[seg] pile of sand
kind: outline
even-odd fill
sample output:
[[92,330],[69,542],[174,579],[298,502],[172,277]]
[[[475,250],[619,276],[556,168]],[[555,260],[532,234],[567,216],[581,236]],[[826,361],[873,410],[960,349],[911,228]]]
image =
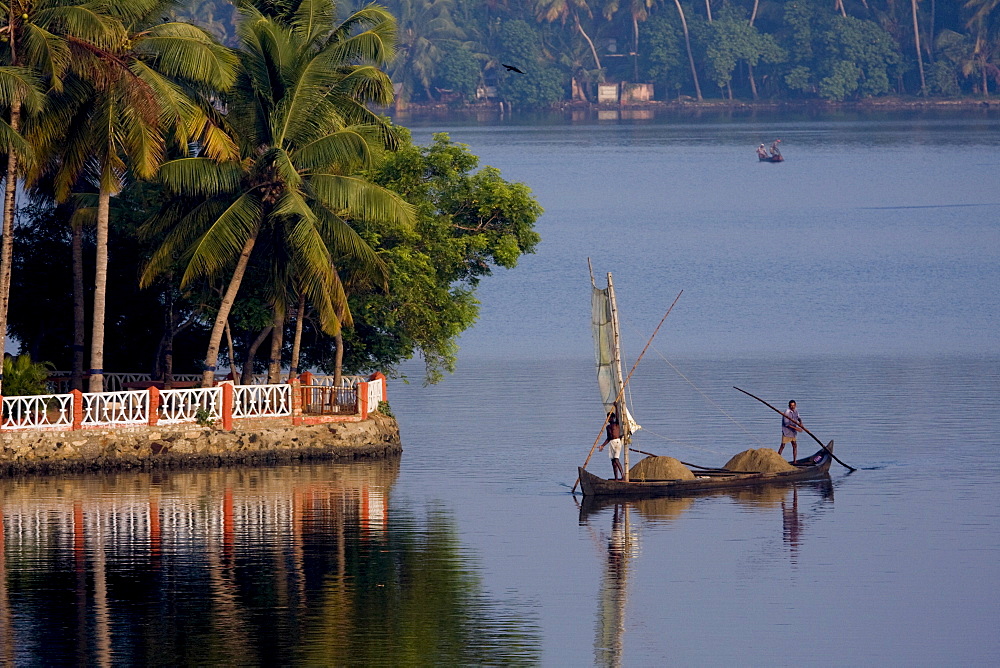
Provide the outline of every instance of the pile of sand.
[[748,449],[736,455],[725,464],[724,468],[735,471],[748,472],[758,472],[771,473],[795,470],[795,467],[790,464],[774,450],[769,448]]
[[678,460],[671,457],[661,456],[649,456],[636,464],[629,470],[629,479],[636,481],[661,480],[694,479],[694,474]]

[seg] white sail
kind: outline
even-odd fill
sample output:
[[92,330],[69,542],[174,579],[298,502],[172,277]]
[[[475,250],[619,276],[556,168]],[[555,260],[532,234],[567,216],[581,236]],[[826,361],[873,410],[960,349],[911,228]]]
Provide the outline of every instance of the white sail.
[[[600,289],[594,286],[592,290],[592,329],[595,347],[595,355],[599,390],[606,413],[613,410],[618,393],[625,379],[619,376],[621,366],[616,358],[614,330],[611,306],[610,288]],[[641,428],[634,420],[626,407],[624,424],[628,425],[628,432],[632,433]]]

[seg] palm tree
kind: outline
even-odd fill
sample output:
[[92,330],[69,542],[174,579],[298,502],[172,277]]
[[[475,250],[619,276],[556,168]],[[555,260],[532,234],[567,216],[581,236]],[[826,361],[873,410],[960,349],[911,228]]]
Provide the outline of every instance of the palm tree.
[[67,199],[81,178],[97,187],[98,194],[95,218],[97,233],[89,392],[103,391],[104,318],[107,294],[108,234],[111,196],[120,190],[127,172],[137,178],[151,178],[166,155],[168,131],[178,150],[184,151],[196,141],[204,153],[220,158],[232,156],[234,147],[218,129],[209,99],[214,92],[227,89],[234,81],[235,57],[202,29],[185,23],[157,23],[163,4],[154,0],[126,0],[109,6],[117,39],[104,43],[74,43],[77,76],[67,80],[63,91],[53,94],[49,110],[32,135],[50,158],[37,174],[52,173],[57,201]]
[[24,113],[41,109],[43,85],[60,90],[62,78],[71,64],[71,40],[100,42],[108,37],[107,18],[94,4],[62,0],[21,0],[1,5],[3,25],[0,29],[3,39],[0,55],[0,104],[7,112],[7,117],[0,119],[0,148],[7,156],[0,255],[0,354],[5,348],[13,247],[12,230],[16,206],[16,184],[23,170],[22,159],[28,156],[28,146],[20,136]]
[[406,103],[415,85],[422,87],[427,98],[432,99],[431,84],[436,66],[443,56],[442,43],[464,39],[464,33],[455,23],[451,15],[455,0],[396,0],[386,4],[394,11],[397,21],[397,53],[392,65],[392,79],[400,84],[402,90],[396,101],[398,110]]
[[334,25],[334,5],[327,0],[303,0],[272,8],[243,7],[240,29],[242,69],[228,105],[232,128],[240,147],[239,160],[217,161],[199,155],[166,162],[160,169],[161,180],[180,198],[147,225],[151,234],[167,230],[165,242],[153,255],[141,279],[145,285],[180,258],[186,267],[180,284],[232,272],[215,319],[206,353],[203,386],[212,385],[224,327],[258,240],[268,258],[282,258],[284,269],[271,271],[277,282],[295,274],[327,333],[337,333],[342,319],[337,317],[335,263],[350,263],[384,284],[385,267],[376,254],[346,222],[347,215],[358,220],[389,220],[408,225],[414,216],[409,206],[394,194],[355,175],[373,163],[384,144],[394,141],[391,128],[367,110],[366,103],[388,104],[392,98],[391,82],[380,68],[392,60],[394,35],[392,17],[384,10],[371,4]]
[[568,19],[572,18],[575,27],[588,44],[598,73],[603,70],[596,48],[591,38],[584,29],[579,17],[580,12],[591,18],[593,14],[587,0],[535,0],[535,7],[537,19],[551,23],[557,20],[564,25]]
[[700,101],[703,99],[698,79],[697,72],[690,40],[689,32],[684,12],[679,0],[674,0],[681,22],[690,66],[695,87],[697,100]]
[[921,50],[920,31],[918,19],[918,0],[911,0],[911,9],[913,26],[915,50],[917,55],[918,65],[921,87],[921,95],[927,96],[927,89],[922,54]]

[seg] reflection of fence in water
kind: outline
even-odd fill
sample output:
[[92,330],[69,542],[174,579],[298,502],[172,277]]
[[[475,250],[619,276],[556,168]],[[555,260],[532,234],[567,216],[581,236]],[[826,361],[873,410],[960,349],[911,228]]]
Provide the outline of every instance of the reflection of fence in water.
[[[320,470],[288,469],[287,475],[272,477],[257,471],[224,479],[210,475],[162,480],[162,487],[150,486],[148,474],[121,477],[116,489],[82,489],[69,480],[38,484],[9,481],[0,488],[5,503],[0,511],[6,556],[40,550],[48,552],[101,544],[109,556],[141,555],[156,550],[197,553],[209,545],[231,540],[248,545],[287,544],[284,538],[342,522],[356,523],[369,532],[386,529],[388,492],[397,471],[395,465],[349,465],[356,473],[309,480],[311,472]],[[54,494],[54,486],[68,496]],[[175,493],[161,495],[166,488]],[[300,475],[307,480],[296,483]]]

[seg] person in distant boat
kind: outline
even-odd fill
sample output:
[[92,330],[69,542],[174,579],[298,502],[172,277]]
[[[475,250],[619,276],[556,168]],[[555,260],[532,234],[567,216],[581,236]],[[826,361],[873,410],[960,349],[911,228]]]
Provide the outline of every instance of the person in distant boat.
[[768,152],[763,143],[761,143],[757,149],[757,154],[759,158],[764,160],[768,159]]
[[602,452],[605,446],[609,446],[609,455],[613,469],[614,480],[624,480],[624,472],[620,457],[623,449],[622,430],[615,411],[612,411],[607,414],[606,439],[598,448]]
[[788,404],[788,409],[783,413],[782,422],[782,433],[781,444],[778,450],[778,455],[782,454],[784,448],[787,443],[791,443],[794,462],[797,458],[797,433],[803,431],[802,424],[796,409],[797,403],[792,399]]
[[780,157],[780,150],[778,145],[781,141],[780,139],[776,139],[770,146],[770,151],[771,157]]

